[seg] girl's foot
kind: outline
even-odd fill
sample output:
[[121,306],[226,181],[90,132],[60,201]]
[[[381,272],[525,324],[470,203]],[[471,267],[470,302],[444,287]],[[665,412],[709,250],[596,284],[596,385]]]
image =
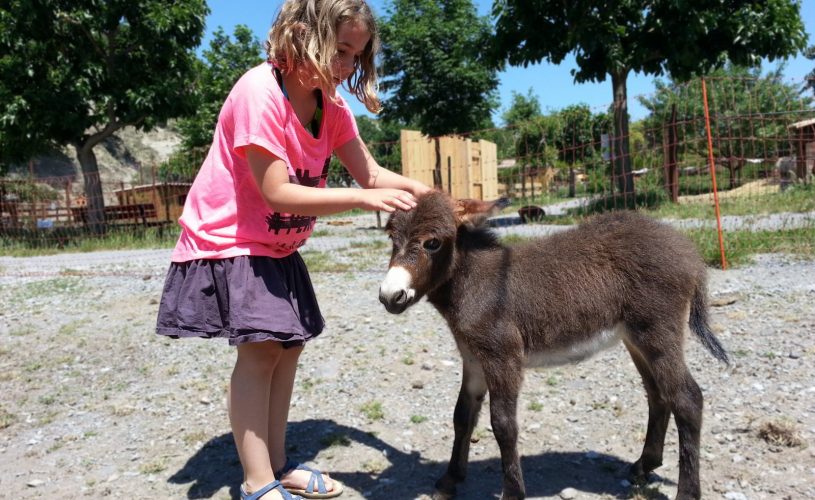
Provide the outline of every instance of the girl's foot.
[[[256,499],[257,500],[285,500],[283,495],[278,487],[267,492]],[[248,483],[243,483],[241,486],[241,498],[245,498],[244,495],[251,497],[254,493],[263,488],[253,488],[248,485]],[[294,498],[301,498],[292,496]]]
[[[315,469],[310,469],[303,465],[299,465],[292,467],[278,475],[280,481],[287,490],[292,493],[307,498],[332,498],[341,494],[343,490],[343,485],[338,481],[332,480],[328,473],[321,473]],[[321,493],[319,489],[319,484],[318,475],[323,479],[325,493]],[[309,483],[312,482],[312,491],[308,491]]]

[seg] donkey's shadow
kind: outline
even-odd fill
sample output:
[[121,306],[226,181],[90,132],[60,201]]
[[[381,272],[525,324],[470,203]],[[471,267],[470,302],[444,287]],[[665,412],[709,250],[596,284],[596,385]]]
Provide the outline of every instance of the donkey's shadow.
[[[331,470],[331,475],[369,499],[406,500],[432,494],[434,481],[442,475],[447,463],[423,459],[418,452],[406,453],[369,433],[328,420],[307,420],[289,423],[287,439],[290,457],[301,462],[312,460],[326,445],[321,441],[328,434],[345,436],[350,440],[383,452],[391,464],[380,473],[376,474],[354,470]],[[522,461],[528,497],[556,496],[566,488],[599,495],[609,495],[619,498],[627,498],[631,489],[623,484],[621,473],[629,464],[614,456],[598,454],[552,452],[522,457]],[[174,484],[191,483],[186,497],[191,499],[210,498],[223,488],[228,487],[232,498],[239,498],[239,485],[242,480],[242,470],[231,434],[224,434],[209,441],[176,472],[167,480]],[[502,477],[500,459],[470,460],[467,479],[459,485],[456,499],[471,500],[499,497]],[[668,498],[663,495],[654,497],[652,492],[650,498]]]

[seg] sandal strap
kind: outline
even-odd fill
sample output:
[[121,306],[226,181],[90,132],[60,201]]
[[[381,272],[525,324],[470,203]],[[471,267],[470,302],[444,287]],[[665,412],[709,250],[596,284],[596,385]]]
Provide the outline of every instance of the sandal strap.
[[325,486],[325,482],[321,472],[304,464],[296,462],[287,457],[286,463],[280,471],[274,472],[276,478],[281,478],[285,475],[294,470],[303,470],[311,473],[307,487],[305,491],[310,494],[314,493],[314,487],[316,482],[318,494],[326,494],[328,491]]
[[282,485],[279,480],[275,480],[256,491],[251,494],[246,493],[242,485],[240,489],[241,500],[258,500],[264,495],[272,490],[278,490],[284,500],[303,500],[298,496],[292,496]]
[[317,484],[317,492],[320,494],[326,494],[327,492],[322,474],[319,470],[309,467],[303,464],[298,464],[297,469],[306,471],[311,473],[306,492],[310,494],[314,492],[315,481]]

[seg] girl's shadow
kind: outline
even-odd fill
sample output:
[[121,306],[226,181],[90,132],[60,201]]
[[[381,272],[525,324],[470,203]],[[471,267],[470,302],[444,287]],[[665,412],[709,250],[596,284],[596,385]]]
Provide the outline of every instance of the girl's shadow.
[[[320,450],[331,444],[326,444],[326,435],[343,438],[383,452],[391,464],[379,474],[356,471],[356,464],[349,464],[352,470],[331,470],[331,475],[369,499],[405,500],[414,499],[424,494],[432,496],[434,482],[445,471],[446,463],[425,460],[416,452],[406,453],[366,432],[327,420],[306,420],[298,422],[290,422],[287,433],[287,443],[297,446],[289,448],[290,457],[301,462],[312,460]],[[610,455],[556,452],[523,457],[522,462],[528,496],[557,496],[565,487],[599,495],[611,495],[618,498],[628,498],[631,489],[621,482],[628,463]],[[189,499],[210,498],[223,487],[228,487],[232,498],[239,498],[239,486],[242,480],[242,470],[231,434],[224,434],[209,441],[179,470],[168,479],[171,484],[191,484],[187,493]],[[471,500],[500,497],[501,467],[499,458],[471,460],[467,480],[459,485],[457,499]],[[664,495],[652,496],[648,498],[668,498]]]

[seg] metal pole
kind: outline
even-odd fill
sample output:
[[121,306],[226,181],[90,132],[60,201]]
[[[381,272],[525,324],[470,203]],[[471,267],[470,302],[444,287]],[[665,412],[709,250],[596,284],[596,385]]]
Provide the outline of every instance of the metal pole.
[[707,92],[705,79],[701,77],[702,92],[705,120],[708,148],[708,157],[710,170],[711,174],[714,199],[714,205],[717,224],[718,236],[720,251],[722,269],[727,270],[727,264],[724,247],[722,227],[720,210],[717,187],[715,165],[713,152],[711,126]]

